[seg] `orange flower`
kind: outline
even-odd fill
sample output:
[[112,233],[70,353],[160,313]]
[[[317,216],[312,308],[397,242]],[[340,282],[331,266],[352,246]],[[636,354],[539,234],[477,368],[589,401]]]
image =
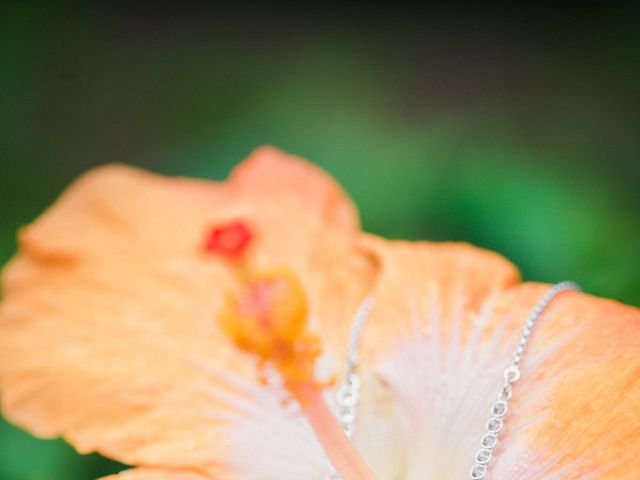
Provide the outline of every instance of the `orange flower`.
[[[517,270],[499,255],[463,244],[394,242],[360,233],[355,207],[330,177],[302,160],[269,148],[258,149],[223,183],[166,178],[123,166],[102,167],[80,178],[47,213],[19,233],[19,252],[4,271],[0,326],[0,392],[6,418],[41,437],[62,436],[82,453],[94,451],[137,467],[116,477],[131,480],[323,480],[330,459],[345,479],[414,480],[468,478],[488,414],[525,319],[549,286],[520,282]],[[578,293],[564,293],[551,303],[537,326],[522,366],[522,380],[516,385],[490,478],[497,480],[588,478],[630,480],[640,477],[640,312],[632,307]],[[368,295],[376,301],[362,334],[359,369],[362,391],[353,443],[342,435],[321,394],[330,399],[344,373],[351,319]]]

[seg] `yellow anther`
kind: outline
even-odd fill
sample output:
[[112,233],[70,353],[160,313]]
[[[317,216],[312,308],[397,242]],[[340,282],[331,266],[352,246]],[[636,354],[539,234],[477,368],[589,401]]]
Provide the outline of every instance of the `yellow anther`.
[[344,480],[376,480],[375,476],[346,436],[336,418],[326,404],[322,396],[323,384],[314,380],[314,363],[320,352],[318,338],[310,333],[307,328],[308,308],[302,285],[296,276],[289,270],[279,269],[257,273],[243,271],[238,277],[241,282],[241,290],[227,297],[226,304],[219,318],[222,329],[240,349],[256,356],[262,364],[268,364],[276,369],[293,398],[299,402],[302,412],[309,422],[333,465]]
[[308,310],[303,288],[299,280],[291,271],[283,269],[247,274],[239,291],[227,297],[226,305],[219,318],[223,330],[239,348],[258,357],[260,361],[276,368],[289,388],[313,382],[314,363],[319,353],[319,340],[307,330],[307,320]]

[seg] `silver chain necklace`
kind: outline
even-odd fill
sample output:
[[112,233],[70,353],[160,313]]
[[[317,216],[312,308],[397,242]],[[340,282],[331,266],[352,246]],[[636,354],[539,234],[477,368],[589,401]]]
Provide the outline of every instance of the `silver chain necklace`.
[[[359,399],[361,380],[357,371],[358,361],[358,351],[364,325],[373,306],[373,299],[370,295],[362,303],[359,307],[349,334],[347,354],[347,363],[343,380],[336,394],[336,416],[344,431],[347,437],[351,438],[354,432],[357,410]],[[328,472],[325,476],[325,480],[340,480],[340,476],[330,463]]]
[[[494,450],[498,443],[499,435],[503,429],[509,403],[513,396],[513,386],[521,377],[520,365],[529,342],[534,328],[542,313],[559,294],[569,291],[581,292],[580,286],[572,282],[566,281],[555,285],[547,291],[528,316],[520,336],[518,344],[510,364],[503,372],[504,384],[497,398],[491,406],[489,419],[485,425],[485,432],[480,441],[481,447],[476,453],[469,479],[476,480],[485,478],[489,470],[489,464],[495,456]],[[373,306],[373,297],[369,297],[359,306],[349,337],[345,375],[336,395],[336,416],[347,436],[351,438],[354,432],[361,382],[357,372],[358,360],[358,351],[364,325]],[[340,476],[330,464],[329,471],[325,476],[325,480],[340,480]]]

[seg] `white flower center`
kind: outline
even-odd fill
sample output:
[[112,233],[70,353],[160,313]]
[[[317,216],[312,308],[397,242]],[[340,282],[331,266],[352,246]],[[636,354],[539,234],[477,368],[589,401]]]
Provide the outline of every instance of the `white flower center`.
[[[380,480],[457,480],[469,477],[491,407],[502,385],[502,372],[509,363],[517,338],[504,338],[504,324],[488,332],[486,326],[490,312],[486,310],[475,317],[472,331],[463,338],[460,319],[454,319],[446,339],[441,333],[440,319],[437,312],[430,316],[426,335],[417,328],[402,338],[384,363],[371,370],[361,369],[362,386],[360,403],[353,441]],[[282,406],[283,392],[276,387],[266,389],[250,386],[252,401],[243,407],[243,416],[232,421],[230,454],[235,476],[244,480],[324,480],[328,467],[328,461],[306,421],[301,418],[295,405]],[[524,401],[517,399],[510,407],[496,462],[492,469],[492,480],[559,480],[566,477],[568,469],[557,470],[557,456],[535,453],[519,434],[539,421],[545,414],[523,421]],[[527,375],[552,351],[547,351],[528,359],[523,370],[523,379],[518,387],[527,390],[527,408],[545,393],[539,388],[537,392],[528,384]]]

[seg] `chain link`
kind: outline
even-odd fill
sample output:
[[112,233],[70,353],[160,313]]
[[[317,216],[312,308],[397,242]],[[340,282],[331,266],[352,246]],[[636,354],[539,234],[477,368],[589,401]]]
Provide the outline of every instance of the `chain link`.
[[[343,429],[347,437],[351,438],[354,432],[360,394],[361,379],[357,372],[358,362],[358,351],[361,339],[363,328],[373,306],[373,297],[367,297],[361,304],[357,312],[349,334],[347,354],[347,363],[342,383],[336,394],[336,416]],[[331,464],[329,470],[325,476],[325,480],[340,480],[340,477]]]
[[485,432],[481,440],[481,448],[476,452],[475,463],[470,473],[470,479],[477,480],[484,478],[489,470],[489,464],[495,456],[494,451],[499,439],[499,435],[504,426],[504,418],[507,414],[509,403],[513,395],[513,386],[521,377],[521,372],[519,366],[530,340],[531,335],[539,317],[556,296],[567,291],[581,291],[580,287],[572,282],[561,282],[549,289],[531,312],[523,329],[511,363],[503,372],[504,383],[500,393],[492,405],[490,411],[491,416],[485,425]]

